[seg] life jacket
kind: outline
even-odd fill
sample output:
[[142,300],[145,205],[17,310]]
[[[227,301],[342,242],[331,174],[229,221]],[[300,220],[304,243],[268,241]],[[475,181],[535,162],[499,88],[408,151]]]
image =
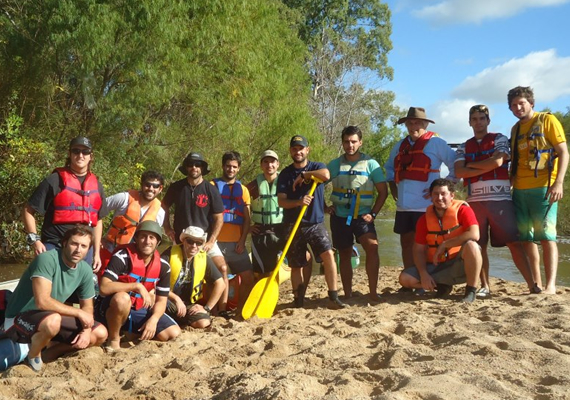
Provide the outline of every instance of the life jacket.
[[430,138],[436,133],[428,131],[419,138],[411,145],[409,138],[404,139],[401,144],[397,155],[394,160],[395,178],[395,182],[398,183],[403,179],[407,179],[426,182],[430,172],[440,172],[440,169],[431,169],[431,159],[424,153],[424,149]]
[[102,199],[98,189],[99,188],[97,178],[94,174],[88,171],[82,186],[76,175],[72,173],[68,166],[63,168],[57,168],[53,171],[58,173],[63,186],[61,192],[56,195],[53,201],[54,207],[53,224],[72,224],[77,223],[95,226],[98,220],[98,212],[102,205]]
[[[194,256],[193,261],[192,271],[188,271],[191,275],[192,294],[190,299],[182,299],[184,302],[189,301],[190,304],[196,304],[203,296],[203,290],[205,282],[204,278],[207,264],[207,254],[205,251],[201,250]],[[170,264],[171,270],[170,287],[172,291],[180,284],[178,281],[184,260],[182,244],[172,246],[170,256]]]
[[[463,205],[469,205],[465,202],[460,200],[453,200],[441,219],[437,215],[433,205],[428,206],[426,210],[427,234],[428,251],[427,252],[427,262],[431,263],[438,247],[444,241],[461,235],[465,229],[459,224],[458,217],[459,208]],[[457,255],[462,246],[457,246],[449,249],[442,255],[439,261],[444,262],[452,259]]]
[[106,236],[106,240],[116,246],[122,244],[126,244],[130,243],[135,233],[137,225],[141,222],[148,220],[155,221],[158,213],[161,207],[161,202],[155,198],[148,206],[147,210],[141,219],[140,192],[135,190],[128,191],[128,205],[124,215],[115,216],[112,221]]
[[277,179],[275,179],[271,185],[266,179],[263,174],[259,174],[256,179],[259,190],[259,197],[251,202],[251,206],[252,216],[252,220],[254,223],[267,225],[280,224],[283,218],[283,209],[278,205],[277,190]]
[[238,225],[242,225],[244,221],[243,217],[244,215],[243,189],[240,181],[236,180],[233,184],[229,185],[219,177],[213,180],[217,187],[221,195],[224,206],[223,221],[225,223],[230,223]]
[[336,207],[345,207],[350,209],[350,214],[347,220],[347,225],[350,225],[352,219],[358,217],[361,206],[370,207],[374,204],[374,182],[369,178],[369,174],[367,170],[368,162],[371,158],[363,153],[360,159],[352,166],[346,161],[344,155],[341,159],[339,173],[336,177],[332,179],[333,188],[330,199]]
[[538,171],[548,169],[548,187],[550,187],[551,176],[554,166],[554,161],[557,156],[555,150],[549,141],[546,140],[544,133],[544,122],[546,115],[551,113],[543,112],[536,112],[537,116],[533,124],[526,135],[520,133],[520,121],[514,125],[511,131],[511,145],[513,156],[511,170],[512,176],[516,175],[520,151],[528,151],[527,164],[528,168],[534,171],[534,176],[538,178]]
[[[136,244],[132,243],[125,246],[129,258],[131,262],[131,269],[128,275],[122,275],[118,277],[118,282],[130,283],[137,282],[142,283],[149,292],[155,288],[160,276],[161,268],[161,263],[160,254],[155,249],[152,259],[148,266],[145,266],[144,261],[138,255],[136,251]],[[143,300],[140,294],[134,292],[130,292],[132,304],[132,309],[139,310],[143,305]]]
[[[495,140],[498,134],[494,133],[487,133],[479,143],[475,137],[473,137],[467,141],[465,147],[465,156],[466,162],[473,162],[485,160],[491,157],[495,150]],[[471,184],[480,180],[486,181],[487,180],[509,180],[508,163],[504,162],[501,167],[495,168],[494,170],[486,172],[480,175],[463,179],[464,186],[469,186],[468,190],[470,195],[470,190]]]

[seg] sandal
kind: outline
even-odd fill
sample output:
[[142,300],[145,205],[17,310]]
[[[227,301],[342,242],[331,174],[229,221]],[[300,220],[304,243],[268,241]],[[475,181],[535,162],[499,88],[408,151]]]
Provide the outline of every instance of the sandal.
[[484,287],[479,289],[478,289],[476,293],[476,297],[483,298],[489,298],[491,297],[491,293],[489,289]]

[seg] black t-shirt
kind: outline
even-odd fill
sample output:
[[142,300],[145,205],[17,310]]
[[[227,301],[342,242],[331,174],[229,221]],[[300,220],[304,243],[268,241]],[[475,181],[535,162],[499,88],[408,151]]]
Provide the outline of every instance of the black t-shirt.
[[[43,243],[51,243],[59,246],[62,238],[67,230],[74,226],[74,224],[52,224],[54,211],[53,201],[56,195],[60,193],[63,188],[63,183],[60,178],[58,173],[54,172],[42,181],[32,194],[28,201],[28,205],[38,213],[44,216],[44,221],[41,232],[41,239]],[[102,201],[102,205],[98,212],[98,220],[102,219],[108,214],[103,187],[98,180],[98,189]],[[86,175],[77,177],[82,186]]]
[[210,233],[211,216],[214,214],[220,214],[224,212],[224,207],[221,196],[217,187],[204,180],[193,188],[185,178],[171,184],[168,189],[162,202],[163,208],[168,209],[173,205],[175,206],[173,228],[175,232],[177,243],[180,243],[179,238],[182,231],[190,226],[197,226]]

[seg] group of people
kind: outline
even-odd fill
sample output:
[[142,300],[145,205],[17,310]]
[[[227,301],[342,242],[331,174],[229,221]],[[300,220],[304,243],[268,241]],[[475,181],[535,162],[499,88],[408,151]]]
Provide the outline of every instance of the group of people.
[[[4,334],[16,341],[30,343],[27,362],[37,372],[44,361],[71,350],[104,344],[108,352],[121,350],[121,335],[165,341],[177,338],[183,325],[201,329],[210,325],[212,313],[225,318],[238,316],[257,278],[270,275],[303,206],[307,207],[287,255],[295,307],[303,307],[312,271],[312,253],[322,261],[330,308],[342,309],[353,295],[351,257],[355,238],[365,251],[370,302],[378,301],[379,254],[374,220],[386,201],[389,187],[397,206],[393,232],[399,234],[404,268],[399,277],[402,290],[435,291],[438,298],[449,294],[455,284],[466,283],[463,303],[490,296],[488,246],[507,246],[531,293],[554,293],[558,258],[556,243],[557,202],[563,197],[563,181],[569,160],[563,127],[552,114],[533,111],[535,97],[529,87],[516,87],[508,93],[509,108],[519,120],[512,129],[511,142],[502,134],[488,132],[490,117],[488,107],[479,104],[469,109],[469,123],[475,135],[454,152],[442,138],[427,129],[431,121],[423,108],[413,107],[397,122],[405,125],[409,134],[393,148],[383,170],[377,161],[361,152],[362,133],[357,126],[346,126],[341,135],[343,154],[327,164],[309,160],[310,148],[307,138],[298,134],[290,139],[289,152],[292,163],[279,172],[279,155],[268,149],[260,157],[261,173],[246,186],[237,179],[242,161],[239,153],[231,150],[222,156],[222,176],[209,181],[204,178],[211,170],[201,153],[188,153],[179,169],[186,177],[170,184],[161,203],[157,198],[165,184],[162,174],[150,170],[141,175],[141,188],[105,198],[102,185],[90,171],[94,151],[90,140],[81,136],[71,140],[66,167],[58,168],[37,187],[22,212],[27,239],[37,255],[24,274],[7,305]],[[235,314],[231,312],[229,279],[233,276],[240,281]],[[456,200],[454,184],[461,177],[468,193],[467,201]],[[542,244],[547,285],[542,285],[536,241]],[[115,212],[108,232],[103,236],[102,220],[111,211]],[[164,236],[162,231],[174,243],[159,255],[157,249]],[[34,213],[45,215],[40,237],[37,232]],[[338,296],[336,249],[344,297]],[[439,177],[442,163],[451,171],[447,179]],[[325,197],[325,184],[332,185],[329,206]],[[330,236],[324,224],[325,213],[330,213]],[[251,235],[251,258],[246,248],[247,235]],[[309,195],[313,180],[323,182]],[[94,285],[100,289],[96,298]]]

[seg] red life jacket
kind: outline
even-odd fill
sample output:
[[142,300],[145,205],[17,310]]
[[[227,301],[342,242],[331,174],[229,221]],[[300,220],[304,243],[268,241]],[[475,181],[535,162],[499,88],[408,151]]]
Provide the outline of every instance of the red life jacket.
[[102,205],[102,199],[98,189],[99,187],[97,177],[88,171],[82,186],[76,175],[72,173],[68,166],[63,168],[57,168],[53,171],[58,173],[63,187],[60,193],[56,195],[53,201],[54,207],[53,224],[71,224],[78,223],[93,226],[97,225],[98,217],[98,212]]
[[[127,251],[131,264],[131,269],[129,274],[119,276],[118,279],[119,282],[131,283],[136,282],[142,283],[149,292],[155,288],[160,276],[161,268],[161,262],[160,255],[156,249],[148,266],[145,267],[144,260],[139,257],[136,250],[136,244],[132,243],[124,247]],[[143,305],[143,300],[139,293],[130,292],[133,310],[139,310]]]
[[430,172],[439,172],[439,169],[431,169],[431,160],[423,151],[429,140],[434,134],[434,132],[428,131],[419,138],[411,145],[408,138],[404,139],[400,145],[399,152],[395,158],[394,162],[395,176],[395,182],[398,183],[403,179],[407,179],[426,182]]
[[[465,155],[466,163],[485,160],[491,157],[495,150],[495,140],[498,134],[494,133],[487,133],[479,143],[475,137],[473,137],[467,141],[465,147]],[[474,177],[464,179],[464,185],[466,186],[474,182],[481,180],[491,180],[495,179],[504,180],[509,180],[508,163],[504,162],[501,167],[495,169]]]

